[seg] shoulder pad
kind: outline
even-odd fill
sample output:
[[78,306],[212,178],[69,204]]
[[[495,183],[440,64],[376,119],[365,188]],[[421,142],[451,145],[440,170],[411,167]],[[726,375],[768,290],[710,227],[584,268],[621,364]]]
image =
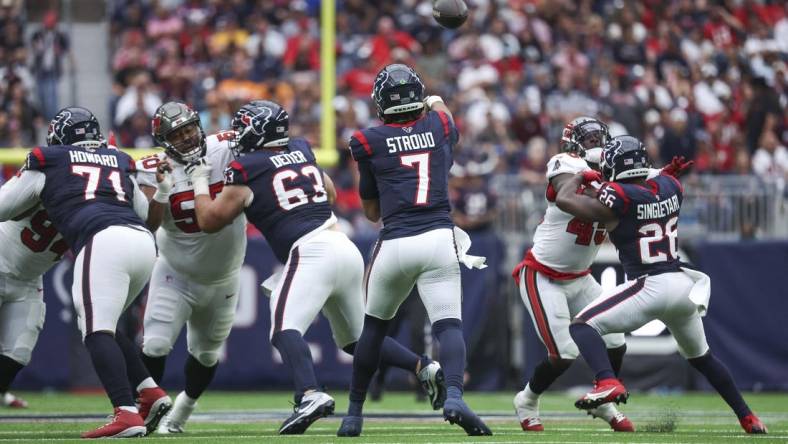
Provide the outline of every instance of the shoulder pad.
[[561,153],[554,156],[548,161],[547,166],[546,176],[548,180],[560,174],[575,174],[590,168],[584,159],[568,153]]
[[359,130],[354,132],[349,141],[349,147],[352,157],[357,161],[371,157],[373,152],[368,140],[366,132],[363,130]]

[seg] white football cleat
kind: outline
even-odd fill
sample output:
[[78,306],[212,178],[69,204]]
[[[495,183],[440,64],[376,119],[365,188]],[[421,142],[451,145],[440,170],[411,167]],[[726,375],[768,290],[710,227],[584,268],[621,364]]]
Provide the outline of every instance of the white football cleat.
[[194,400],[190,399],[186,393],[182,391],[178,395],[171,410],[160,423],[156,431],[159,434],[170,434],[183,433],[185,424],[196,407],[198,403]]
[[440,365],[437,361],[432,361],[420,370],[417,375],[417,379],[423,388],[427,393],[433,410],[438,410],[443,407],[447,396],[447,390],[443,371]]
[[524,390],[517,393],[513,401],[516,413],[522,429],[526,432],[535,431],[543,431],[544,428],[539,417],[539,399],[537,398],[535,402],[533,400],[529,400],[525,390]]

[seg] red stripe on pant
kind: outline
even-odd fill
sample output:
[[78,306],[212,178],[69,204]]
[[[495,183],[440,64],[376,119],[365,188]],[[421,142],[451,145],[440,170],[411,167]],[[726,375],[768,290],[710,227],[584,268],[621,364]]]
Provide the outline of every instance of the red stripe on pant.
[[560,355],[557,345],[550,329],[548,320],[544,310],[536,283],[536,277],[537,271],[531,268],[525,267],[526,291],[537,326],[538,331],[546,347],[550,357],[560,358]]
[[92,243],[93,239],[91,238],[85,246],[83,250],[82,290],[83,304],[85,315],[85,336],[93,332],[93,316],[90,287],[90,267],[92,252]]
[[281,291],[278,298],[275,313],[275,319],[274,332],[278,332],[281,331],[286,303],[295,273],[298,267],[300,256],[298,246],[292,252],[290,256],[289,265]]
[[378,240],[375,245],[372,256],[364,277],[364,297],[365,305],[367,300],[369,280],[372,270],[372,268],[375,262],[380,250],[382,242],[381,240]]

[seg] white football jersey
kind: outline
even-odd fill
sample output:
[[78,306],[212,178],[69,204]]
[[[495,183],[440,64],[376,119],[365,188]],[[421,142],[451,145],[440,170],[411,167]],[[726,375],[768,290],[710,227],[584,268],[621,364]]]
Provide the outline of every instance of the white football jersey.
[[[228,277],[240,270],[246,250],[246,220],[244,214],[240,215],[229,225],[215,233],[204,233],[199,228],[194,210],[194,189],[183,164],[171,161],[173,181],[173,186],[169,199],[170,205],[164,215],[163,223],[156,233],[158,247],[161,254],[173,269],[200,283],[211,283]],[[207,148],[205,156],[213,167],[210,176],[210,189],[212,198],[219,194],[223,188],[225,167],[235,159],[228,142],[235,134],[229,131],[207,136],[206,141]],[[159,160],[164,157],[163,153],[153,158],[143,159],[137,162],[139,184],[156,187],[155,170]]]
[[[534,237],[534,243],[532,253],[538,262],[554,270],[564,273],[581,273],[589,268],[606,236],[603,224],[595,222],[591,223],[582,221],[559,209],[555,203],[555,192],[549,184],[546,195],[548,202],[548,206],[542,222],[537,227]],[[590,169],[583,159],[574,154],[566,153],[561,153],[552,157],[547,164],[547,176],[548,180],[560,174],[575,174],[585,170]]]
[[2,248],[0,252],[0,274],[7,276],[20,281],[35,281],[59,261],[63,254],[68,250],[68,246],[51,222],[42,206],[38,206],[31,215],[17,221],[11,220],[0,223],[0,244]]

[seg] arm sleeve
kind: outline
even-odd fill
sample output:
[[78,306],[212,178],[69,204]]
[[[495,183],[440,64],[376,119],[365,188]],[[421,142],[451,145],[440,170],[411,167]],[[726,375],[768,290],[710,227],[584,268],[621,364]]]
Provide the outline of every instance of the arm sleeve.
[[599,190],[597,194],[597,199],[604,205],[612,209],[615,214],[620,217],[624,215],[627,211],[629,206],[629,199],[621,185],[616,183],[608,183]]
[[370,164],[368,161],[362,161],[358,163],[358,167],[360,175],[359,190],[360,197],[366,200],[379,198],[379,193],[375,177]]
[[452,118],[445,113],[440,111],[434,111],[438,116],[441,123],[444,131],[444,135],[449,138],[450,144],[452,147],[458,143],[459,139],[459,133],[454,122]]
[[12,219],[40,203],[40,195],[44,187],[45,181],[45,174],[39,171],[22,170],[19,175],[14,177],[6,183],[0,189],[0,221],[4,221]]
[[359,161],[366,159],[372,156],[373,152],[366,136],[362,131],[356,131],[351,137],[349,143],[349,149],[354,160]]
[[137,182],[133,176],[131,176],[130,179],[133,185],[133,207],[135,212],[143,221],[147,220],[149,204],[147,199],[143,192],[141,191]]

